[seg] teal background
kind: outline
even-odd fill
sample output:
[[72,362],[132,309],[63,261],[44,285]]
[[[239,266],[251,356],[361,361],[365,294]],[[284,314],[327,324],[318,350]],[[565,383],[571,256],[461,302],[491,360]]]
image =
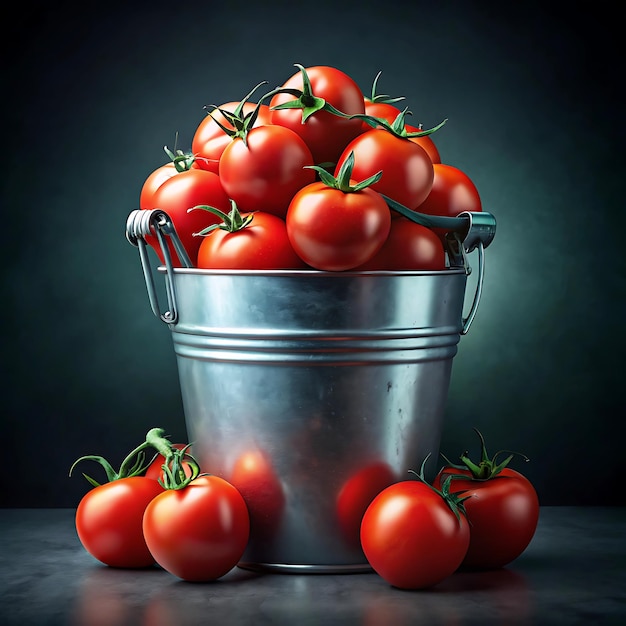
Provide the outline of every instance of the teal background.
[[444,161],[462,169],[476,182],[485,208],[499,220],[495,242],[488,248],[484,295],[473,327],[462,339],[455,359],[441,450],[454,459],[465,449],[478,453],[473,426],[484,432],[491,453],[503,447],[525,453],[532,461],[511,464],[533,480],[543,504],[625,504],[624,494],[617,490],[623,445],[619,437],[623,408],[625,263],[623,249],[624,119],[617,91],[624,74],[623,47],[617,32],[617,17],[608,10],[552,10],[548,3],[520,3],[510,7],[480,2],[318,2],[314,3],[151,3],[149,9],[105,3],[70,9],[63,4],[22,4],[12,22],[4,20],[1,177],[3,330],[2,423],[4,481],[0,493],[1,506],[75,506],[88,487],[79,474],[68,479],[69,465],[82,454],[102,454],[115,465],[155,426],[162,426],[177,441],[186,437],[174,354],[168,329],[151,313],[137,252],[125,239],[124,226],[146,176],[165,161],[164,145],[188,149],[205,105],[240,99],[261,79],[277,86],[294,72],[293,64],[332,65],[351,75],[367,94],[378,70],[382,92],[405,97],[415,120],[427,127],[449,118],[435,138]]

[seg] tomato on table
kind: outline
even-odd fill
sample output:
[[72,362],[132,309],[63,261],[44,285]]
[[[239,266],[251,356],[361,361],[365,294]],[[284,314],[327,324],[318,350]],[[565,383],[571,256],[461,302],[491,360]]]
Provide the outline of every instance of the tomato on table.
[[248,511],[243,497],[235,487],[219,476],[203,474],[183,486],[166,490],[150,502],[145,511],[143,519],[143,532],[147,546],[158,564],[171,574],[186,581],[205,582],[219,579],[237,565],[247,547],[250,525]]
[[393,586],[404,589],[421,589],[435,586],[457,570],[466,554],[470,539],[470,528],[463,510],[463,500],[449,491],[449,481],[445,481],[439,491],[424,480],[424,463],[418,480],[405,480],[392,484],[377,495],[368,507],[363,517],[360,533],[362,547],[367,560],[377,574]]
[[142,522],[144,512],[149,503],[157,496],[163,493],[163,489],[157,481],[138,476],[114,480],[91,489],[81,500],[76,510],[75,521],[78,536],[83,546],[94,558],[111,567],[126,568],[143,568],[153,565],[155,561],[149,550],[143,537]]
[[165,490],[157,481],[142,476],[147,469],[145,450],[151,446],[145,441],[125,457],[117,472],[104,457],[96,455],[83,456],[76,460],[70,469],[70,477],[77,464],[87,460],[99,463],[106,472],[107,482],[100,483],[83,472],[83,475],[93,487],[81,499],[75,512],[75,525],[79,540],[88,553],[101,562],[111,567],[128,568],[142,568],[154,565],[154,560],[143,537],[142,522],[144,511],[150,501]]
[[475,429],[481,441],[481,461],[475,465],[466,454],[461,455],[462,464],[453,464],[449,460],[432,482],[436,488],[446,479],[451,478],[450,489],[465,496],[464,504],[470,525],[470,545],[462,564],[465,569],[493,569],[503,567],[520,556],[530,543],[536,531],[539,515],[539,499],[534,487],[526,477],[507,466],[514,455],[510,455],[501,463],[497,463],[497,457],[503,452],[499,452],[489,459],[482,434]]
[[363,95],[357,83],[346,73],[331,66],[315,66],[306,68],[296,63],[299,70],[283,83],[279,90],[292,90],[278,93],[270,100],[271,124],[287,127],[298,134],[310,149],[315,164],[320,165],[326,163],[335,164],[344,147],[362,131],[362,122],[359,118],[350,119],[336,114],[329,110],[329,105],[347,116],[365,113]]

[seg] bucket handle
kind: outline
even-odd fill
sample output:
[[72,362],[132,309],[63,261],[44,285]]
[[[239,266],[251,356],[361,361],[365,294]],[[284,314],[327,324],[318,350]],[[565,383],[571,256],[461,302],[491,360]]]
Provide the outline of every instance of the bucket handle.
[[[126,236],[129,242],[138,248],[145,281],[152,310],[155,315],[168,324],[173,324],[177,322],[178,316],[176,297],[173,283],[171,278],[173,274],[173,265],[171,255],[165,238],[166,234],[173,243],[177,255],[184,267],[193,267],[187,253],[181,243],[170,217],[162,209],[146,210],[136,209],[129,214],[126,225]],[[169,308],[162,313],[157,295],[145,238],[149,233],[155,233],[157,237],[167,271],[165,275],[165,288]]]
[[[469,224],[461,248],[465,260],[468,253],[477,250],[478,264],[478,273],[476,289],[470,310],[467,317],[463,318],[461,334],[463,335],[467,334],[476,314],[481,297],[483,288],[485,263],[484,250],[492,241],[495,235],[496,223],[494,216],[487,212],[472,212],[464,211],[457,216],[467,220]],[[469,265],[465,265],[469,270]]]

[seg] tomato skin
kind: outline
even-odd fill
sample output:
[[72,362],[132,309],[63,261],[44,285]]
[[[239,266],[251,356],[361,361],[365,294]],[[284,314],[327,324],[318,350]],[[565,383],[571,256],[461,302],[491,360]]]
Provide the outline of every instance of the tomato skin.
[[267,454],[260,450],[252,449],[241,454],[236,460],[229,476],[228,481],[236,487],[242,495],[247,505],[250,517],[250,535],[260,539],[268,539],[275,535],[279,528],[285,505],[285,497],[283,487],[270,459]]
[[315,171],[306,167],[313,165],[313,158],[309,149],[303,140],[295,133],[287,128],[279,126],[266,125],[253,128],[247,135],[247,147],[241,138],[237,138],[230,142],[222,154],[219,165],[219,174],[224,190],[236,203],[241,212],[263,211],[284,218],[291,199],[298,190],[315,180]]
[[152,206],[152,199],[156,191],[161,184],[178,173],[173,162],[169,162],[155,169],[145,180],[140,193],[140,209],[146,209]]
[[[198,253],[197,267],[207,269],[296,269],[305,268],[306,264],[295,252],[288,238],[285,221],[273,214],[264,212],[255,212],[251,222],[242,229],[234,232],[230,232],[218,228],[203,237]],[[250,214],[242,214],[243,219]]]
[[236,488],[223,479],[213,475],[202,475],[181,489],[164,491],[147,506],[143,519],[143,531],[146,543],[156,562],[168,572],[186,581],[204,582],[218,579],[236,566],[246,548],[249,536],[249,517],[245,502]]
[[[198,250],[202,239],[193,235],[208,226],[219,221],[218,217],[207,211],[195,210],[188,213],[188,209],[197,205],[209,205],[228,213],[231,207],[230,202],[217,174],[197,168],[193,168],[186,171],[180,172],[164,181],[157,189],[144,209],[160,209],[166,212],[170,217],[182,244],[194,265],[196,264]],[[162,262],[165,262],[156,235],[151,234],[146,237],[146,241],[154,248]],[[172,242],[167,242],[175,266],[182,265],[176,254]]]
[[433,165],[433,182],[431,191],[425,199],[419,206],[419,212],[428,214],[455,217],[464,211],[478,212],[482,211],[482,205],[479,193],[475,185],[468,175],[460,169],[450,165],[438,163]]
[[468,476],[468,480],[453,478],[450,487],[451,492],[460,491],[469,496],[464,503],[470,525],[470,542],[468,551],[462,563],[463,569],[494,569],[502,567],[513,561],[526,549],[533,537],[537,526],[539,514],[539,501],[536,491],[528,479],[518,472],[508,467],[503,468],[497,476],[486,480],[472,480],[470,470],[444,467],[432,482],[438,489],[446,474],[463,475]]
[[432,161],[424,149],[412,141],[397,136],[383,129],[372,129],[355,138],[344,150],[335,169],[335,176],[337,176],[342,165],[353,151],[355,162],[351,176],[356,180],[364,180],[382,170],[383,174],[379,181],[372,184],[370,188],[389,197],[410,209],[415,210],[427,197],[432,187],[434,174]]
[[147,505],[165,490],[156,481],[143,477],[127,477],[104,483],[88,491],[79,503],[76,511],[75,522],[78,536],[83,546],[94,558],[111,567],[128,568],[142,568],[154,565],[154,560],[147,546],[142,533],[142,518]]
[[[365,110],[365,114],[372,117],[381,118],[391,124],[393,123],[401,111],[395,106],[390,103],[380,102],[374,102],[366,98],[364,101]],[[373,127],[363,120],[362,127],[363,133],[369,130]]]
[[[215,109],[202,120],[197,127],[192,140],[191,150],[196,159],[198,167],[218,174],[219,160],[226,146],[232,141],[231,137],[221,129],[216,120],[228,128],[233,129],[232,125],[219,110]],[[260,104],[255,126],[270,124],[270,111],[268,105]],[[219,108],[230,112],[234,111],[241,103],[234,101],[222,104]],[[242,110],[242,116],[251,113],[257,105],[251,102],[244,102]]]
[[[441,163],[441,158],[440,153],[431,135],[424,135],[422,136],[409,137],[409,140],[417,144],[425,150],[430,158],[433,164]],[[406,129],[408,133],[417,132],[421,129],[407,124]]]
[[440,238],[430,229],[401,216],[392,220],[389,235],[380,250],[368,261],[356,269],[365,271],[380,270],[446,270],[446,260],[444,248]]
[[303,188],[294,197],[289,206],[286,218],[288,236],[296,253],[309,265],[319,270],[332,271],[342,271],[354,268],[370,259],[384,243],[389,232],[391,221],[390,211],[384,199],[369,187],[356,192],[345,192],[326,186],[323,182],[317,181]]
[[341,488],[337,496],[336,507],[336,513],[340,529],[347,544],[353,546],[360,546],[360,529],[363,516],[372,500],[385,488],[396,482],[396,477],[390,466],[386,463],[379,461],[363,467],[348,478]]
[[456,571],[464,558],[469,544],[470,534],[468,521],[462,513],[458,519],[443,498],[429,486],[420,481],[408,480],[395,483],[378,494],[366,510],[361,526],[360,536],[363,550],[372,568],[391,585],[403,589],[419,589],[432,587]]
[[[289,128],[301,136],[311,151],[315,164],[328,163],[336,163],[344,147],[362,131],[362,121],[358,119],[349,120],[323,110],[315,112],[302,125],[302,109],[271,110],[271,123]],[[363,95],[358,85],[350,76],[335,68],[328,66],[315,66],[306,68],[314,96],[324,99],[335,108],[348,115],[363,114],[365,110]],[[281,87],[303,90],[302,75],[298,70]],[[295,99],[291,94],[276,94],[270,102],[270,110],[275,106]]]

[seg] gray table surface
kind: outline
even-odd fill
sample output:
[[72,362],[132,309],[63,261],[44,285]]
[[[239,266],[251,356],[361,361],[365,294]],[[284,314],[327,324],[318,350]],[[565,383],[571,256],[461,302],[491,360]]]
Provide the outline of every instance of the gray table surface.
[[372,626],[499,624],[508,626],[562,624],[567,625],[626,624],[626,507],[542,507],[536,535],[527,550],[507,568],[492,572],[455,574],[429,591],[402,591],[391,587],[375,573],[339,574],[261,574],[237,568],[218,581],[210,583],[190,583],[179,580],[158,567],[137,571],[114,569],[102,565],[83,550],[74,530],[73,509],[0,509],[0,624],[27,626],[65,625],[88,626],[183,626],[199,624],[293,624],[298,626],[348,624]]

